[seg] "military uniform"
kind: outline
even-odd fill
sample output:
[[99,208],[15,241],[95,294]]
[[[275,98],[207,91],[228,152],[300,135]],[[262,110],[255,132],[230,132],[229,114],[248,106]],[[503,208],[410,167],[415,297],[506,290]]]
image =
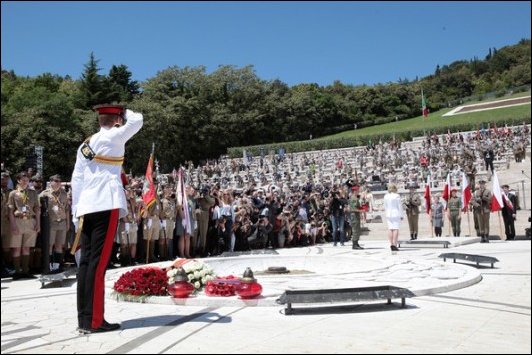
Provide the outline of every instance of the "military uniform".
[[460,236],[461,230],[461,213],[462,207],[461,198],[456,196],[451,196],[448,201],[449,217],[453,233],[453,236],[457,237]]
[[518,142],[515,147],[514,150],[515,161],[518,162],[520,162],[525,159],[526,150],[524,145],[523,142]]
[[411,240],[417,239],[418,231],[419,211],[419,207],[421,204],[421,199],[419,195],[415,192],[411,191],[406,199],[403,204],[405,208],[409,226]]
[[491,205],[492,194],[490,190],[485,188],[485,181],[481,180],[480,183],[480,188],[476,190],[470,203],[473,207],[474,215],[475,213],[478,223],[478,233],[482,239],[481,238],[481,243],[489,243],[489,224],[491,209],[490,207]]
[[137,207],[136,197],[127,197],[127,215],[121,219],[119,230],[120,229],[121,258],[121,262],[124,266],[131,263],[134,259],[136,255],[136,247],[138,238],[137,234],[138,230]]
[[349,208],[351,217],[352,239],[352,249],[363,249],[358,242],[360,238],[361,232],[361,218],[362,202],[360,198],[356,197],[349,200]]
[[[23,190],[19,185],[17,188],[9,193],[8,200],[9,217],[12,233],[9,247],[13,249],[13,262],[17,276],[28,277],[29,273],[29,249],[35,247],[37,235],[40,225],[40,203],[37,192],[27,187]],[[12,231],[16,226],[16,234]],[[18,255],[22,248],[22,256]]]
[[49,237],[49,246],[50,262],[53,264],[51,270],[55,270],[59,268],[63,258],[63,249],[66,244],[66,238],[70,223],[70,219],[68,213],[68,198],[67,193],[61,186],[56,192],[51,188],[44,190],[40,195],[40,197],[48,198],[48,214],[50,230]]
[[158,241],[161,227],[160,219],[162,215],[161,203],[158,197],[156,197],[155,202],[145,209],[143,214],[144,220],[144,228],[143,239],[149,241],[149,260],[154,261],[158,261],[154,254],[155,241]]
[[[167,256],[172,260],[174,255],[173,250],[173,234],[176,222],[177,211],[176,210],[176,200],[170,197],[164,197],[161,199],[162,209],[162,217],[161,217],[163,221],[161,230],[163,239],[159,238],[160,247],[161,251],[164,247],[165,251],[160,254],[165,257]],[[166,244],[164,243],[166,238]]]
[[107,105],[94,108],[99,112],[100,131],[89,138],[78,148],[75,166],[71,181],[72,189],[72,206],[73,220],[81,235],[81,254],[78,272],[77,293],[77,303],[79,331],[85,333],[107,331],[118,329],[121,325],[107,323],[104,319],[104,287],[105,271],[110,258],[119,220],[127,215],[127,204],[121,177],[126,142],[141,129],[143,122],[142,114],[126,110],[124,119],[124,107],[116,105]]

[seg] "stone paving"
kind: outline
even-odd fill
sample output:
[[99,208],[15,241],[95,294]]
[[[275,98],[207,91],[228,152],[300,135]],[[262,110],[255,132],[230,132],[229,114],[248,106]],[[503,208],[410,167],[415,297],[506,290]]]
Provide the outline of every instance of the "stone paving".
[[[226,258],[212,258],[206,260],[222,273],[243,271],[247,265],[259,270],[275,260],[297,267],[305,267],[314,275],[290,277],[256,276],[264,286],[264,296],[256,302],[246,303],[235,298],[214,302],[201,294],[180,304],[167,297],[156,303],[118,302],[109,295],[112,283],[125,269],[109,271],[106,277],[106,319],[111,322],[121,322],[122,330],[114,332],[80,336],[75,330],[77,324],[75,279],[68,280],[62,288],[42,288],[38,280],[20,280],[2,279],[1,304],[1,353],[265,353],[531,353],[531,240],[504,241],[500,236],[497,214],[493,214],[491,220],[492,242],[481,245],[476,237],[441,238],[453,242],[449,249],[438,246],[408,246],[392,256],[386,237],[386,223],[368,223],[369,235],[361,237],[364,250],[355,251],[348,245],[334,247],[328,244],[305,248],[277,250],[277,255],[244,255]],[[407,299],[404,309],[396,299],[391,306],[382,301],[311,307],[289,316],[284,315],[284,306],[275,304],[275,300],[284,289],[358,287],[362,285],[390,285],[410,288],[417,296]],[[461,260],[443,262],[439,255],[448,251],[496,257],[500,261],[492,268],[486,264],[478,266]],[[524,227],[529,227],[530,210],[519,210],[515,227],[519,235],[524,235]],[[420,238],[431,239],[428,219],[424,215],[420,220]],[[517,171],[498,174],[501,183],[517,180]],[[528,208],[530,208],[530,180],[524,182]],[[409,239],[406,222],[401,225],[400,239]],[[517,165],[530,177],[530,165]],[[463,221],[461,228],[467,232],[467,222]]]

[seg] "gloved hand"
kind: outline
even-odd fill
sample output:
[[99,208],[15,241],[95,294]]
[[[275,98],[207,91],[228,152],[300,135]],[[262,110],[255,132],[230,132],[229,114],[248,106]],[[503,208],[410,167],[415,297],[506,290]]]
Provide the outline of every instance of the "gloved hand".
[[125,121],[130,121],[128,120],[135,121],[142,120],[143,118],[143,117],[142,113],[137,113],[129,109],[126,109],[125,115],[124,117]]

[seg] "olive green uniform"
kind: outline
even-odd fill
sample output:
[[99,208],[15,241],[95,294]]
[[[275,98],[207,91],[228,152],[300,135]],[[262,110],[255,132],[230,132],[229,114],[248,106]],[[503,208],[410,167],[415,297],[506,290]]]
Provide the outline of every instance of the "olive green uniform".
[[460,236],[461,230],[461,211],[462,207],[461,198],[455,196],[451,196],[448,202],[448,206],[450,218],[451,225],[453,233],[453,236],[457,237]]

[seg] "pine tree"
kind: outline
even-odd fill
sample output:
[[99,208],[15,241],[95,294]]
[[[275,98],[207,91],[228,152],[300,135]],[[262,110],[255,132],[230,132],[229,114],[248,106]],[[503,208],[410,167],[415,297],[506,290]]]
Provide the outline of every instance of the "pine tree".
[[80,103],[83,109],[91,109],[95,105],[105,103],[107,97],[105,87],[105,78],[97,73],[102,69],[97,67],[98,60],[96,60],[93,52],[91,52],[89,62],[84,65],[85,69],[81,77],[81,94]]

